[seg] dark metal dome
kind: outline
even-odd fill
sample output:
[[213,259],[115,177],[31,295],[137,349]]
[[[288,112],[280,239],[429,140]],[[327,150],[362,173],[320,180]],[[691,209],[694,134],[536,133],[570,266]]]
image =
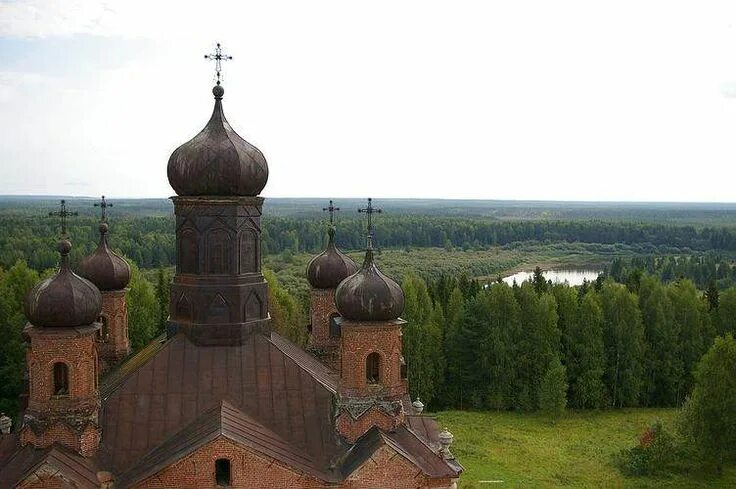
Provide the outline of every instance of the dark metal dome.
[[121,290],[127,286],[130,280],[131,272],[129,264],[121,257],[109,249],[107,241],[108,224],[102,221],[99,226],[100,236],[99,245],[92,254],[81,261],[78,267],[78,271],[80,275],[93,283],[96,287],[102,291]]
[[336,304],[338,312],[346,319],[361,321],[383,321],[397,319],[404,310],[404,295],[402,290],[396,282],[382,273],[373,262],[373,251],[370,247],[366,252],[365,259],[361,269],[341,282],[336,291]]
[[175,150],[170,157],[167,168],[169,183],[179,196],[217,195],[240,196],[256,196],[264,189],[268,178],[268,166],[265,158],[259,150],[239,136],[232,128],[225,118],[221,100],[225,90],[218,84],[213,90],[215,97],[215,106],[210,120],[201,132]]
[[66,239],[61,239],[58,244],[58,249],[61,255],[60,268],[54,276],[39,283],[27,295],[25,303],[25,314],[31,324],[41,327],[75,327],[88,325],[97,321],[102,307],[102,299],[101,294],[97,287],[89,281],[75,274],[69,266],[69,253],[71,249],[71,243]]
[[307,278],[312,287],[320,289],[327,289],[336,288],[344,279],[357,271],[358,267],[356,263],[350,258],[338,250],[335,244],[335,228],[331,225],[328,232],[329,238],[327,248],[320,254],[311,259],[307,267]]

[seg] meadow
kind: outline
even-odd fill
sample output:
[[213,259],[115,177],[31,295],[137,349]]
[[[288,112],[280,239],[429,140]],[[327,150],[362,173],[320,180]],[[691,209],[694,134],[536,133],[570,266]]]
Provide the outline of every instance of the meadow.
[[660,487],[677,488],[736,487],[736,467],[726,467],[723,476],[717,476],[712,469],[694,466],[652,477],[625,477],[614,464],[615,454],[636,444],[639,435],[656,419],[671,427],[677,413],[677,409],[650,409],[638,408],[600,411],[569,411],[553,425],[545,415],[534,413],[450,411],[437,413],[440,423],[456,436],[451,449],[466,469],[459,485],[459,489],[475,489],[495,487],[650,488]]

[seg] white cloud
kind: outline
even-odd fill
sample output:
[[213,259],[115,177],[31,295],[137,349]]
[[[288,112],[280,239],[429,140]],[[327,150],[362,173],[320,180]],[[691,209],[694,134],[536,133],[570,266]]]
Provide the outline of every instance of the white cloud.
[[734,200],[732,185],[736,171],[736,104],[722,96],[736,93],[729,80],[736,80],[736,4],[683,2],[499,2],[376,1],[368,5],[334,0],[172,4],[131,0],[123,2],[25,2],[0,4],[0,35],[31,38],[40,46],[74,34],[115,37],[148,39],[133,56],[86,71],[84,76],[0,75],[0,193],[65,193],[64,181],[90,181],[89,194],[159,196],[170,194],[164,170],[170,152],[202,128],[211,111],[210,70],[201,57],[219,40],[236,59],[226,66],[225,114],[237,131],[264,151],[272,171],[266,195],[436,197],[623,200]]

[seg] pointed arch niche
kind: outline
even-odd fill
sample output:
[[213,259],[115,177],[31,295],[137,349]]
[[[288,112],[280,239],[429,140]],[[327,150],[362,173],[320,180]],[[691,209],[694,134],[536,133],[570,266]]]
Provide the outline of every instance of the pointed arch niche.
[[240,233],[239,240],[239,274],[254,273],[259,272],[259,242],[257,234],[255,230],[251,228],[246,228]]

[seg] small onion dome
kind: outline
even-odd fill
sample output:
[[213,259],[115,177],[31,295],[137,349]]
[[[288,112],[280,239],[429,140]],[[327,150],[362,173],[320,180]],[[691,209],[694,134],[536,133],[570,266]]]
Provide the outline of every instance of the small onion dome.
[[355,273],[341,282],[336,291],[336,304],[338,312],[346,319],[361,321],[384,321],[397,319],[404,310],[404,298],[403,291],[397,283],[382,273],[375,264],[373,258],[373,251],[370,247],[366,251],[364,262],[361,268]]
[[93,283],[96,287],[102,291],[121,290],[127,286],[130,280],[131,272],[129,264],[121,257],[109,249],[107,241],[108,224],[102,221],[99,226],[100,236],[99,245],[92,254],[81,261],[78,267],[78,271],[80,275]]
[[100,291],[89,281],[75,274],[69,266],[69,253],[71,249],[71,242],[66,239],[61,239],[58,243],[58,249],[61,255],[60,268],[54,276],[39,283],[27,295],[25,303],[25,314],[32,325],[40,327],[75,327],[89,325],[96,321],[101,311],[102,305],[102,299]]
[[335,228],[331,226],[328,231],[329,239],[327,249],[320,254],[311,259],[307,267],[307,278],[312,287],[320,289],[329,289],[336,288],[344,279],[357,271],[358,267],[356,263],[350,258],[338,250],[335,244]]
[[235,132],[225,118],[222,106],[223,87],[218,85],[213,88],[216,103],[211,118],[203,130],[192,139],[179,147],[170,156],[167,168],[169,183],[178,195],[185,196],[217,195],[224,196],[257,196],[265,186],[268,178],[268,167],[264,156],[257,148],[246,141]]

